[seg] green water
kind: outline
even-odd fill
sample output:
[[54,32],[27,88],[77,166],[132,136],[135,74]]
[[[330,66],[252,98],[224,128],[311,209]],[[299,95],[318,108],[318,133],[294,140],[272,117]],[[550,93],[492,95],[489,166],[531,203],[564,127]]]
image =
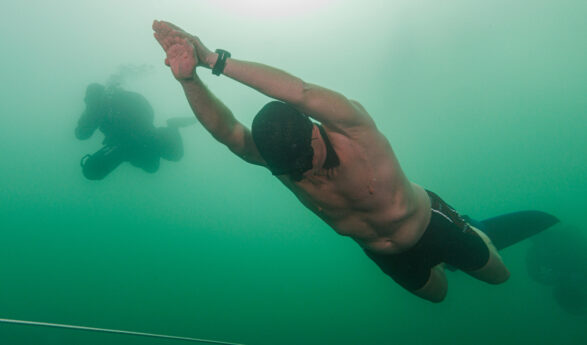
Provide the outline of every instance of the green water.
[[[223,1],[119,1],[3,1],[0,5],[1,82],[0,105],[0,317],[216,339],[249,344],[405,344],[584,344],[587,340],[586,317],[567,314],[554,302],[549,289],[529,279],[523,262],[529,242],[520,244],[501,253],[513,276],[504,286],[489,286],[457,272],[449,275],[449,295],[441,305],[422,301],[402,290],[378,270],[351,240],[337,236],[263,169],[245,164],[214,140],[200,125],[182,129],[186,155],[179,163],[163,161],[158,173],[151,175],[125,164],[100,183],[84,180],[78,162],[82,156],[100,149],[100,134],[82,143],[72,133],[83,106],[84,89],[89,82],[104,82],[123,65],[133,65],[143,72],[126,77],[124,87],[141,93],[153,104],[156,125],[163,125],[167,118],[192,114],[181,89],[163,63],[164,54],[151,35],[152,19],[170,20],[197,35],[211,48],[228,48],[235,57],[271,64],[360,101],[390,140],[409,178],[439,194],[462,212],[481,218],[522,209],[538,209],[554,213],[565,223],[587,232],[584,204],[587,193],[587,0],[335,1],[287,16],[265,16],[233,9]],[[0,344],[177,344],[181,343],[0,324]],[[247,124],[267,98],[233,81],[201,71],[206,84]]]

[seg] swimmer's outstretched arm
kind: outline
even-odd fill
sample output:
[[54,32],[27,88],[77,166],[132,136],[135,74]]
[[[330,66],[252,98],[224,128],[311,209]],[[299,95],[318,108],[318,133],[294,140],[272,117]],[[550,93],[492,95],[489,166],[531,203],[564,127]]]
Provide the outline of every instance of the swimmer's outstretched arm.
[[[340,93],[309,83],[284,71],[263,64],[228,58],[224,70],[225,75],[237,81],[255,89],[268,96],[288,103],[298,108],[298,109],[326,125],[348,127],[367,124],[372,124],[372,120],[359,103],[350,100]],[[159,40],[165,37],[173,37],[185,39],[194,46],[198,61],[196,65],[211,69],[215,64],[218,56],[203,45],[199,38],[188,33],[171,23],[155,21],[153,27]]]
[[213,136],[218,141],[226,145],[232,152],[246,161],[252,164],[265,166],[266,164],[258,152],[249,129],[236,119],[230,109],[207,88],[195,72],[191,80],[184,80],[180,81],[192,110],[198,119],[203,125]]
[[155,37],[167,54],[165,62],[171,69],[175,78],[179,81],[183,88],[189,103],[195,115],[202,124],[213,136],[216,140],[224,144],[235,154],[250,163],[264,166],[265,164],[254,144],[250,130],[236,119],[230,109],[207,88],[196,73],[195,67],[200,63],[193,44],[180,37],[168,26],[159,22],[154,22]]
[[[251,87],[268,96],[290,104],[311,117],[327,125],[335,127],[350,127],[363,124],[371,119],[359,103],[348,99],[343,95],[337,92],[314,84],[308,83],[299,78],[279,69],[259,63],[245,61],[229,58],[226,63],[224,74],[233,79]],[[212,69],[219,54],[214,53],[207,60],[207,66]]]

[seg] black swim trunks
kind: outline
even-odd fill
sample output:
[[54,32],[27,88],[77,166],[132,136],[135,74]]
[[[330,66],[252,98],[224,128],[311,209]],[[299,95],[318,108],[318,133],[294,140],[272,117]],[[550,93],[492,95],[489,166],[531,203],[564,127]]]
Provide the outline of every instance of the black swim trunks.
[[403,287],[411,291],[417,290],[423,287],[429,279],[431,272],[431,268],[442,262],[449,264],[464,271],[472,271],[482,268],[489,260],[489,249],[482,239],[457,212],[433,192],[427,191],[431,201],[431,217],[429,225],[420,239],[413,247],[402,253],[390,255],[382,255],[365,250],[368,256],[388,275]]

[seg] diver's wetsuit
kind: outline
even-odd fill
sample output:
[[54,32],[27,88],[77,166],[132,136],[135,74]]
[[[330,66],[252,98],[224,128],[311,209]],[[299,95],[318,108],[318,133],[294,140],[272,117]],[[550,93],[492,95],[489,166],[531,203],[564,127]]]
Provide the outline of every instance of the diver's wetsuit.
[[402,253],[391,255],[378,254],[365,250],[368,256],[377,263],[379,267],[399,284],[410,291],[414,291],[423,287],[429,279],[433,267],[443,262],[465,271],[472,271],[482,268],[489,260],[489,249],[483,240],[456,211],[433,192],[427,191],[431,201],[431,217],[429,225],[420,239],[413,247]]
[[91,180],[103,179],[125,160],[147,172],[153,173],[158,170],[160,158],[176,161],[183,157],[183,147],[180,135],[177,127],[165,127],[155,128],[153,124],[153,109],[145,98],[140,94],[119,89],[107,90],[99,102],[87,103],[86,109],[79,119],[75,132],[77,138],[81,140],[89,138],[98,127],[104,135],[103,147],[92,155],[87,155],[81,160],[82,169],[84,176]]

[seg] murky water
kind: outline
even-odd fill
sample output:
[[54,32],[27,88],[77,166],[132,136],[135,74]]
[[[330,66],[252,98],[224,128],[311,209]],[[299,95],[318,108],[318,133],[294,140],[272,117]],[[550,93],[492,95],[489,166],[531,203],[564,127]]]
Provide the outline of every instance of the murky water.
[[[457,272],[449,275],[449,296],[438,306],[413,297],[384,276],[351,240],[337,236],[264,169],[245,164],[218,143],[199,125],[181,129],[186,156],[179,162],[162,161],[158,173],[150,174],[124,163],[102,181],[88,181],[81,175],[80,158],[101,148],[101,134],[79,142],[73,132],[84,105],[85,86],[118,78],[125,89],[143,94],[153,107],[157,127],[172,117],[192,115],[182,91],[163,62],[164,54],[152,36],[152,19],[167,19],[198,35],[211,48],[225,48],[238,58],[271,64],[360,101],[390,140],[409,178],[436,192],[462,212],[480,218],[523,209],[537,209],[554,213],[583,240],[587,241],[584,204],[587,193],[587,40],[587,1],[542,1],[325,1],[284,4],[282,9],[261,2],[197,1],[26,1],[0,3],[1,84],[0,119],[0,317],[206,338],[249,344],[585,344],[585,316],[569,314],[558,305],[550,287],[531,280],[525,266],[530,240],[501,253],[513,275],[508,283],[491,287]],[[175,344],[179,342],[0,324],[0,344]],[[229,79],[202,71],[202,79],[247,125],[267,98]]]

